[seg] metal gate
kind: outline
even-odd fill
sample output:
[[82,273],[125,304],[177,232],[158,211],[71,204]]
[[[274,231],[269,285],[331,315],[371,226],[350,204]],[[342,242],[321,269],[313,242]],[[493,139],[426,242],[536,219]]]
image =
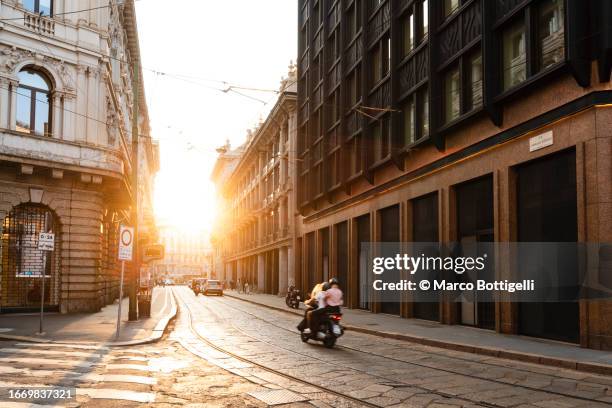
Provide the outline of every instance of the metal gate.
[[[47,207],[35,204],[23,204],[13,208],[3,221],[2,238],[0,242],[1,256],[0,293],[0,312],[9,312],[35,310],[40,307],[42,283],[41,279],[44,272],[45,286],[45,309],[59,309],[61,281],[60,256],[61,241],[60,226],[55,216]],[[50,252],[37,250],[38,236],[41,232],[55,232],[55,250]]]

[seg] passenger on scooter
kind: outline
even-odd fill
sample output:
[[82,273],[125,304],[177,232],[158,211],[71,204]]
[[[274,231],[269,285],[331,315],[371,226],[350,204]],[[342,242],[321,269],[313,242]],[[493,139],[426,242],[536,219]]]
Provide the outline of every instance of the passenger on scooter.
[[317,299],[318,294],[323,291],[323,283],[317,283],[314,287],[310,294],[310,298],[303,302],[306,306],[306,309],[304,313],[304,317],[297,327],[298,331],[309,331],[307,324],[307,314],[310,310],[317,309],[318,306]]
[[307,312],[307,318],[311,333],[315,333],[315,331],[318,338],[324,337],[324,334],[319,332],[320,317],[327,313],[340,313],[340,307],[343,303],[343,294],[339,287],[338,280],[335,278],[331,278],[327,284],[327,288],[319,294],[318,298],[321,299],[318,308]]

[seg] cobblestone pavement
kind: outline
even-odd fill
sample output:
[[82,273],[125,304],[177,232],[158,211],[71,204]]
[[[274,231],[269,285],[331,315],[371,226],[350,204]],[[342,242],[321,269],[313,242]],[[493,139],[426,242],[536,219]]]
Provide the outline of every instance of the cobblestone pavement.
[[78,344],[55,345],[9,342],[0,342],[0,387],[45,387],[56,386],[76,388],[77,398],[62,403],[46,401],[27,402],[14,400],[0,400],[0,408],[61,406],[78,407],[168,407],[177,405],[191,407],[262,407],[266,405],[247,394],[261,390],[262,386],[255,384],[225,370],[202,361],[171,339],[164,339],[158,343],[124,348],[111,348]]
[[340,339],[335,349],[326,349],[322,345],[302,343],[295,328],[298,322],[296,318],[287,314],[227,297],[195,297],[187,288],[174,288],[181,308],[188,306],[195,316],[193,328],[204,338],[228,351],[281,373],[308,380],[314,384],[364,401],[372,406],[423,407],[491,406],[496,407],[600,407],[612,405],[612,378],[585,373],[417,345],[402,341],[349,332]]

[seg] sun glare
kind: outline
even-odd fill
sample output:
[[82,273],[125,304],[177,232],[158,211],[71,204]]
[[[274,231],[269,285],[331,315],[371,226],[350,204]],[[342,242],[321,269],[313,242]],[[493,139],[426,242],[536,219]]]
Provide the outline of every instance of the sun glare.
[[210,191],[214,191],[214,186],[204,189],[200,188],[191,195],[178,194],[175,190],[181,189],[180,184],[163,178],[160,178],[157,182],[154,205],[156,218],[163,224],[173,226],[180,230],[191,233],[199,231],[210,231],[215,219],[217,212],[216,200],[211,199]]

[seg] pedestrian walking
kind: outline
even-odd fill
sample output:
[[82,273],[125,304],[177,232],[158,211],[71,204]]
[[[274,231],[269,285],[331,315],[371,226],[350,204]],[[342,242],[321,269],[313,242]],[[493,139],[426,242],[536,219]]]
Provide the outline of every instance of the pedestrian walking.
[[242,289],[242,285],[240,277],[237,282],[237,289],[238,293],[241,293]]
[[250,294],[250,290],[248,281],[245,281],[244,289],[244,293],[246,294]]

